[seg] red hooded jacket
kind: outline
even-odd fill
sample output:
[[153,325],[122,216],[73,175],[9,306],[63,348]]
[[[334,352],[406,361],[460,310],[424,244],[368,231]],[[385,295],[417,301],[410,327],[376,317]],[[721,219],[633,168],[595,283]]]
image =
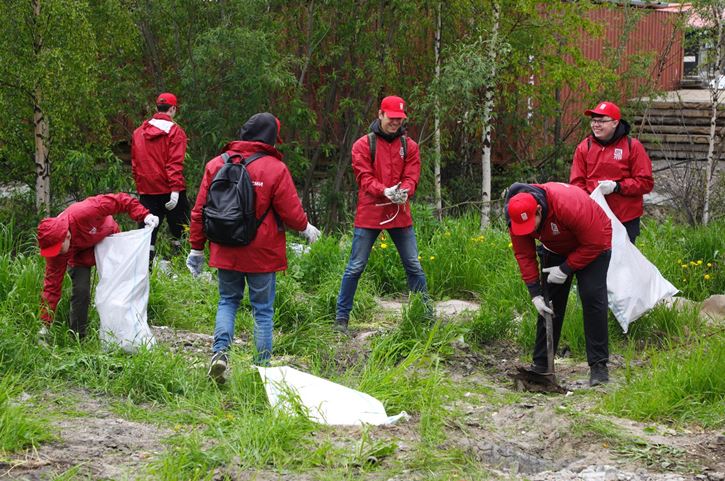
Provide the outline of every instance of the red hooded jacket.
[[68,266],[84,266],[89,267],[95,265],[94,246],[110,235],[121,231],[112,216],[118,213],[125,212],[136,222],[141,223],[150,212],[140,204],[138,200],[125,193],[119,193],[94,196],[73,204],[66,208],[58,217],[67,217],[71,238],[70,248],[67,253],[47,258],[42,299],[41,318],[47,323],[52,322],[54,312],[61,297],[63,279]]
[[183,129],[177,124],[173,122],[171,117],[165,113],[156,113],[152,119],[146,121],[134,131],[132,139],[132,172],[139,194],[165,194],[175,191],[180,192],[186,189],[183,173],[183,165],[187,144],[187,138]]
[[[403,157],[401,137],[397,136],[391,143],[378,135],[376,142],[376,158],[373,163],[370,157],[370,147],[367,135],[357,139],[352,148],[352,165],[358,187],[358,198],[356,215],[354,223],[355,227],[378,229],[409,227],[413,225],[409,201],[402,205],[391,204],[390,200],[384,196],[384,189],[400,183],[400,189],[408,189],[409,198],[414,195],[420,176],[420,154],[418,144],[409,138],[406,139],[407,155]],[[375,133],[375,121],[371,127]],[[390,219],[394,219],[388,223],[380,224]]]
[[[209,266],[218,268],[248,273],[261,273],[282,271],[287,268],[285,230],[278,225],[277,216],[288,227],[299,232],[306,228],[308,220],[302,206],[289,170],[282,160],[282,154],[271,145],[258,141],[232,141],[223,148],[230,154],[240,154],[246,158],[257,152],[265,152],[269,154],[254,161],[246,168],[255,187],[256,201],[255,209],[257,218],[260,218],[271,203],[272,207],[259,227],[255,239],[247,246],[229,246],[210,242]],[[202,208],[205,204],[209,187],[214,178],[225,162],[219,155],[207,163],[197,197],[191,215],[190,242],[193,249],[203,250],[207,240],[203,231]]]
[[508,219],[508,199],[521,192],[530,192],[542,207],[543,219],[538,230],[527,236],[517,236],[510,233],[514,254],[518,262],[523,279],[529,287],[539,283],[539,272],[536,254],[536,238],[540,241],[546,249],[567,258],[561,268],[567,275],[585,267],[605,251],[611,249],[611,239],[612,233],[611,222],[602,208],[583,191],[568,184],[552,182],[544,184],[513,184],[509,189],[506,201],[505,211]]
[[606,145],[601,145],[593,135],[589,136],[576,147],[570,174],[570,183],[579,187],[590,193],[596,189],[600,180],[613,180],[619,183],[619,191],[606,196],[607,203],[620,221],[624,223],[642,216],[643,212],[643,195],[652,191],[654,184],[651,161],[639,140],[628,137],[629,125],[622,120],[614,136],[621,135],[617,140]]

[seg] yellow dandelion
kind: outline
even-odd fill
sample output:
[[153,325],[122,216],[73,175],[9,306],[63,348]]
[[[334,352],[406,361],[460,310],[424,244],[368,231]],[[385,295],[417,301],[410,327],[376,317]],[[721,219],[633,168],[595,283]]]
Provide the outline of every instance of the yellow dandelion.
[[688,264],[683,264],[682,263],[681,268],[686,269],[688,268]]
[[702,260],[698,260],[697,263],[697,265],[702,265],[703,263],[703,261]]
[[694,261],[690,261],[690,262],[689,264],[693,266],[697,265],[696,264]]
[[712,277],[708,274],[705,274],[704,277],[705,280],[710,280],[711,278]]
[[677,264],[682,264],[682,259],[678,259],[677,262]]
[[421,260],[421,256],[419,254],[418,259],[419,260]]
[[430,256],[430,258],[428,259],[432,260],[430,261],[435,260],[435,256]]
[[387,245],[384,241],[383,244],[382,242],[380,246],[381,248],[382,249],[386,249],[388,247],[388,243]]
[[712,267],[712,263],[707,262],[709,263],[706,264],[708,268],[711,268]]
[[512,244],[510,241],[508,244],[508,248],[512,248]]

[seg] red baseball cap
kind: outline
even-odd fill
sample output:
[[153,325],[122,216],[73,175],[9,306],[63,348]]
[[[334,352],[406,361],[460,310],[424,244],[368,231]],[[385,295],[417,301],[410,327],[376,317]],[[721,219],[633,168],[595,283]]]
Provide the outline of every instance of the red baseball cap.
[[585,115],[590,116],[597,115],[604,116],[608,116],[615,120],[621,120],[621,112],[619,107],[615,104],[611,102],[605,101],[600,103],[593,109],[589,109],[584,112]]
[[62,217],[46,218],[41,221],[38,227],[38,231],[37,236],[40,249],[40,254],[45,257],[53,257],[58,255],[66,238],[69,227],[67,216]]
[[405,110],[405,101],[401,97],[395,96],[386,96],[382,101],[380,106],[380,110],[387,114],[388,118],[401,118],[406,119],[407,117]]
[[157,97],[156,101],[156,105],[166,105],[177,106],[177,99],[175,95],[171,93],[162,93]]
[[515,195],[509,200],[508,207],[508,211],[511,222],[511,230],[514,235],[527,235],[533,232],[535,228],[536,218],[536,211],[538,204],[533,195],[529,193],[520,193]]

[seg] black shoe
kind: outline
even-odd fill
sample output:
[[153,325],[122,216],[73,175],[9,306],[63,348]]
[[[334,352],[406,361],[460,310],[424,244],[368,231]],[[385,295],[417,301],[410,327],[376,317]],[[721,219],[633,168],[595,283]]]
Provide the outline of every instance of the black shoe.
[[532,363],[528,369],[530,370],[528,371],[534,372],[538,374],[548,374],[548,370],[547,366],[537,365],[539,364]]
[[348,324],[348,319],[344,319],[340,318],[335,320],[335,325],[334,323],[333,329],[343,334],[348,335],[349,335]]
[[590,381],[589,383],[592,387],[609,382],[609,377],[607,363],[606,361],[601,361],[594,364],[590,367]]
[[219,351],[214,353],[211,359],[208,375],[213,380],[218,384],[224,384],[225,380],[224,374],[227,368],[228,364],[228,357],[225,351]]

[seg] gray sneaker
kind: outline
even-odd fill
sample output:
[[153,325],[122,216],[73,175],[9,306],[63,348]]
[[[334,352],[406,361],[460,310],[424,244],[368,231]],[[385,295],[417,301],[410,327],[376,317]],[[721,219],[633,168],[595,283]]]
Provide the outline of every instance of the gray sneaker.
[[349,335],[348,324],[348,319],[347,319],[339,318],[341,319],[336,319],[334,324],[333,329],[343,334],[348,335]]
[[590,380],[589,384],[592,387],[609,382],[609,377],[607,363],[606,361],[601,361],[594,364],[590,367]]
[[228,357],[225,351],[219,351],[214,353],[212,357],[210,362],[210,366],[208,376],[218,384],[224,384],[225,380],[224,375],[228,365]]

